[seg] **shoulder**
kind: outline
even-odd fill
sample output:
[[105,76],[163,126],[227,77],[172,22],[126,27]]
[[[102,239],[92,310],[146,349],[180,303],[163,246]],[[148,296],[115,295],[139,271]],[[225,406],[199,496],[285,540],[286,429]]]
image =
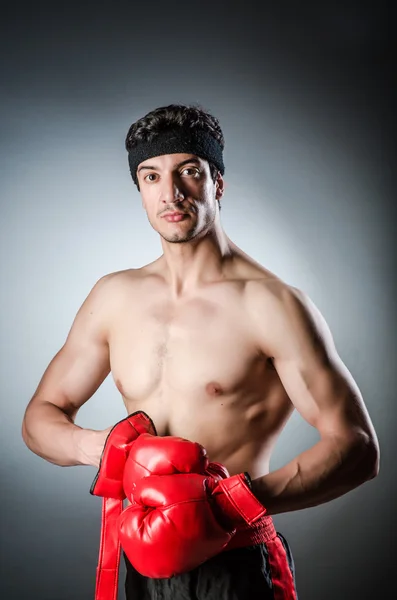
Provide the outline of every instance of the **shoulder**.
[[283,280],[279,277],[265,270],[263,273],[258,272],[256,277],[250,278],[245,285],[245,299],[250,310],[254,311],[258,310],[262,312],[264,308],[279,312],[288,312],[297,308],[310,302],[309,298],[303,290],[296,287]]
[[128,270],[124,271],[121,271],[106,273],[96,280],[91,289],[90,294],[101,295],[109,292],[126,279]]
[[303,292],[290,284],[264,266],[257,262],[251,257],[239,250],[235,254],[233,262],[233,278],[239,280],[243,287],[244,291],[244,299],[252,309],[258,304],[263,307],[263,303],[272,302],[279,305],[289,300],[288,297],[303,295]]
[[136,301],[138,296],[145,295],[146,291],[154,286],[158,285],[161,278],[155,270],[151,269],[151,265],[146,265],[139,268],[131,268],[108,273],[100,277],[93,286],[89,294],[88,298],[105,306],[116,308],[123,302],[127,301],[130,302],[132,295]]
[[131,268],[108,273],[103,275],[97,280],[92,289],[101,293],[110,293],[125,286],[131,286],[145,278],[145,267],[141,268]]
[[135,282],[139,281],[141,276],[138,269],[128,269],[107,273],[103,275],[92,284],[91,288],[83,304],[95,305],[97,307],[105,308],[113,304],[115,300],[125,295],[126,291],[134,287]]
[[289,314],[301,310],[310,305],[310,300],[307,294],[303,290],[292,285],[268,269],[258,263],[249,257],[238,258],[234,272],[243,285],[243,295],[244,307],[247,312],[254,317],[258,316],[262,321],[266,315],[273,319],[277,314]]
[[304,340],[316,344],[323,343],[333,345],[332,335],[322,313],[305,291],[277,278],[273,279],[266,278],[250,281],[246,287],[246,309],[259,340],[263,343],[278,340],[284,344],[292,344],[300,346]]

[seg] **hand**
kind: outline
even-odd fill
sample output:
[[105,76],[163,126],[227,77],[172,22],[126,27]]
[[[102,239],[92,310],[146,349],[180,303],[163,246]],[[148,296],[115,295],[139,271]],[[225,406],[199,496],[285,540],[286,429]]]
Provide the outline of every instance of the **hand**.
[[[179,437],[171,436],[155,437],[144,433],[135,441],[127,459],[123,479],[123,484],[126,496],[130,500],[136,484],[141,478],[151,475],[169,475],[179,473],[205,473],[210,464],[204,447],[199,444]],[[227,471],[223,476],[228,476]]]
[[117,589],[120,543],[117,536],[118,524],[117,520],[123,509],[123,501],[125,497],[123,486],[123,475],[127,457],[134,443],[143,434],[157,435],[153,422],[144,412],[139,411],[130,415],[112,427],[100,432],[103,436],[97,436],[97,441],[101,450],[98,472],[90,489],[91,494],[103,497],[102,520],[98,566],[97,569],[96,588],[95,596],[97,600],[104,598],[113,598]]
[[244,524],[252,525],[261,518],[266,515],[267,510],[251,491],[251,480],[248,473],[242,473],[222,480],[208,479],[206,483],[210,501],[213,505],[215,511],[220,515],[221,519],[227,522],[229,527],[237,528]]
[[101,447],[101,452],[98,464],[98,471],[90,490],[91,494],[108,498],[113,498],[123,500],[125,497],[123,486],[123,476],[126,463],[129,454],[134,443],[142,434],[146,434],[150,437],[157,435],[154,425],[149,417],[143,411],[139,411],[127,417],[112,427],[100,432],[101,436],[96,438],[97,448]]
[[[127,459],[123,480],[125,494],[133,505],[124,510],[120,518],[120,540],[124,550],[133,566],[141,573],[150,577],[169,577],[174,574],[188,570],[217,553],[228,544],[233,534],[233,527],[228,530],[219,523],[210,506],[205,483],[208,479],[215,483],[230,476],[227,469],[218,463],[210,463],[205,450],[200,444],[181,438],[172,436],[158,437],[143,434],[134,442]],[[198,546],[196,552],[192,555],[192,547],[197,546],[197,541],[205,538],[205,542]],[[165,526],[161,527],[162,519],[166,520]]]
[[221,551],[230,541],[234,533],[233,529],[227,530],[217,521],[210,504],[205,482],[208,477],[198,474],[155,475],[145,477],[136,483],[132,504],[123,511],[119,520],[119,538],[124,551],[134,568],[143,575],[152,578],[168,578],[189,571]]
[[143,575],[154,578],[169,577],[189,571],[218,553],[226,547],[239,527],[246,524],[251,525],[266,514],[266,509],[251,492],[248,478],[246,473],[225,478],[191,473],[158,476],[154,475],[141,479],[135,484],[132,496],[133,504],[124,510],[119,520],[120,526],[120,540],[125,552],[133,566]]
[[98,431],[81,428],[75,431],[77,445],[79,453],[79,464],[93,466],[98,468],[106,439],[112,428],[110,425],[107,429]]
[[211,475],[215,480],[230,477],[227,469],[219,463],[209,462],[205,448],[199,444],[179,437],[173,436],[154,437],[143,433],[134,443],[126,462],[123,479],[123,485],[127,498],[131,499],[137,481],[150,475],[168,475],[180,473],[198,473]]

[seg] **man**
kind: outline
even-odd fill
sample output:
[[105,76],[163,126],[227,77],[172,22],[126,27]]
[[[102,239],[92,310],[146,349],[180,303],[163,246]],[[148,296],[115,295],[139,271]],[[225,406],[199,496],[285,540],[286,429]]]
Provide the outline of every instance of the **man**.
[[[110,429],[103,431],[84,430],[74,423],[78,411],[111,372],[129,414],[144,410],[155,425],[159,445],[166,443],[166,436],[178,436],[205,447],[209,460],[223,464],[232,479],[235,475],[261,507],[270,527],[271,515],[318,505],[342,495],[377,475],[379,458],[378,441],[358,387],[338,355],[325,320],[306,294],[286,283],[246,255],[225,235],[220,222],[220,205],[224,192],[223,135],[217,119],[200,108],[180,105],[157,108],[131,126],[126,140],[130,169],[151,226],[159,233],[164,254],[148,266],[107,274],[97,282],[79,310],[65,344],[50,363],[25,413],[22,437],[33,452],[56,465],[99,465]],[[286,539],[277,533],[277,545],[272,547],[257,528],[261,542],[232,549],[223,541],[218,550],[196,560],[194,553],[208,533],[207,521],[202,534],[191,540],[184,552],[196,567],[150,578],[131,565],[138,553],[127,553],[127,598],[263,598],[296,598],[292,558]],[[278,470],[269,472],[271,452],[294,407],[319,433],[320,441]],[[166,475],[161,479],[132,480],[130,515],[140,501],[144,513],[154,488],[158,498]],[[175,473],[168,477],[173,493],[186,493],[191,481]],[[190,478],[207,477],[204,488],[210,496],[207,474],[189,465]],[[219,524],[225,516],[211,496],[209,505]],[[159,547],[150,535],[153,546],[141,554],[154,560]],[[129,526],[125,546],[135,541],[136,528]],[[165,535],[172,536],[177,528],[174,520]],[[141,493],[148,480],[153,487]],[[234,524],[228,524],[232,538]]]

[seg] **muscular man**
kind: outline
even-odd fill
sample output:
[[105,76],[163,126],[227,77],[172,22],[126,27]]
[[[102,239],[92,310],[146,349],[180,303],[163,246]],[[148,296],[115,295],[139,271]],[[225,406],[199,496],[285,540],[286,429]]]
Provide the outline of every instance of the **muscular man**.
[[[142,409],[152,419],[159,436],[178,436],[203,445],[210,460],[224,464],[231,476],[248,471],[253,493],[269,515],[302,509],[330,501],[371,479],[378,473],[379,457],[378,441],[357,385],[341,360],[323,316],[304,292],[290,285],[249,257],[229,239],[222,227],[220,217],[221,200],[224,193],[223,136],[218,120],[200,108],[179,105],[157,108],[131,126],[126,139],[130,170],[151,225],[160,236],[163,254],[153,262],[138,269],[131,269],[104,275],[92,289],[77,314],[66,341],[47,368],[27,408],[23,424],[23,437],[30,450],[56,465],[90,465],[98,467],[108,432],[83,429],[74,423],[78,410],[92,396],[110,372],[130,414]],[[152,579],[141,574],[127,561],[126,598],[245,598],[297,598],[295,589],[284,592],[275,583],[274,561],[266,543],[222,552],[190,571],[171,578]],[[320,441],[279,469],[269,472],[269,460],[278,437],[294,409],[319,432]],[[292,558],[286,539],[279,534],[287,565],[293,574]]]

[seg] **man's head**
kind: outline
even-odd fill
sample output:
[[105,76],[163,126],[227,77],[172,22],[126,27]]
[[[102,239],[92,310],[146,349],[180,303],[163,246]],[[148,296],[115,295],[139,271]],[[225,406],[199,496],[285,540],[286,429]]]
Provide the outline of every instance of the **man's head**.
[[[220,199],[223,193],[223,176],[224,169],[222,153],[224,146],[223,134],[217,119],[201,108],[193,106],[171,105],[153,110],[131,126],[126,137],[126,148],[128,152],[131,175],[141,194],[143,205],[153,228],[166,240],[172,242],[184,242],[205,234],[212,225],[220,208]],[[171,213],[182,213],[178,216],[171,217]]]

